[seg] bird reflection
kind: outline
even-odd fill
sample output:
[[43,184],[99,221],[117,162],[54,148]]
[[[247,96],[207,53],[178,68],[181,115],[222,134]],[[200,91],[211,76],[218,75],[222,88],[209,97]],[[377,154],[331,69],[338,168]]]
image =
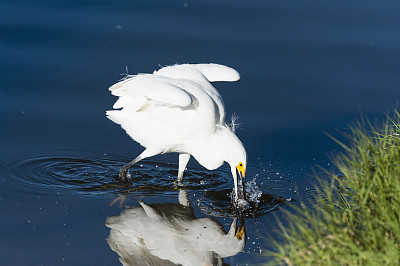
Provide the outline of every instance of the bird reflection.
[[244,219],[234,218],[228,233],[217,220],[210,218],[196,218],[187,198],[185,191],[181,190],[179,196],[179,204],[166,203],[162,204],[147,204],[139,202],[140,206],[128,207],[119,216],[107,217],[106,226],[110,228],[110,234],[107,240],[110,248],[120,256],[120,262],[124,265],[224,265],[223,258],[233,256],[242,251],[245,245],[245,234]]

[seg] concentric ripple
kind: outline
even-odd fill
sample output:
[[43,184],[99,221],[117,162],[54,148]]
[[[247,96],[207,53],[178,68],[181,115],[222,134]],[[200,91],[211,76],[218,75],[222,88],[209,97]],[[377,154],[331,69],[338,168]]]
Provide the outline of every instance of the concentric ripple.
[[82,154],[65,154],[65,152],[60,152],[64,154],[61,156],[49,153],[37,154],[24,153],[18,155],[14,158],[3,161],[0,165],[0,172],[2,176],[2,181],[4,181],[9,189],[24,192],[40,191],[42,193],[52,189],[71,189],[81,191],[88,190],[109,183],[113,178],[114,173],[118,166],[119,162],[104,158],[90,158]]
[[[156,161],[158,158],[140,162],[130,169],[131,181],[123,182],[118,178],[119,168],[130,160],[123,156],[109,155],[89,147],[49,148],[44,148],[10,152],[7,159],[0,160],[0,190],[6,193],[14,193],[18,195],[29,194],[52,194],[56,191],[68,190],[74,192],[97,195],[109,193],[129,195],[133,194],[148,195],[177,195],[178,188],[182,190],[191,191],[191,201],[194,206],[202,211],[214,216],[236,216],[236,211],[232,204],[231,195],[233,184],[230,169],[226,167],[213,171],[208,171],[200,166],[196,167],[191,166],[186,170],[181,184],[177,187],[176,180],[178,165],[174,163]],[[256,173],[256,180],[250,181],[249,186],[257,189],[247,193],[253,195],[252,199],[248,200],[251,206],[251,211],[245,215],[252,216],[257,216],[265,214],[277,209],[289,199],[290,192],[294,190],[294,183],[291,175],[249,166],[247,172],[252,174]]]
[[[176,191],[176,178],[178,165],[165,162],[143,161],[131,168],[131,181],[122,183],[118,178],[119,168],[130,160],[111,157],[96,151],[88,149],[69,149],[65,150],[59,149],[55,151],[50,149],[36,152],[24,151],[16,154],[13,158],[0,161],[0,180],[5,183],[2,187],[9,192],[13,190],[23,192],[41,191],[41,193],[56,189],[67,189],[77,191],[99,193],[125,193],[140,192],[163,193],[170,191]],[[192,190],[212,188],[218,188],[226,183],[225,172],[211,172],[204,170],[191,169],[185,172],[183,183],[180,188]]]

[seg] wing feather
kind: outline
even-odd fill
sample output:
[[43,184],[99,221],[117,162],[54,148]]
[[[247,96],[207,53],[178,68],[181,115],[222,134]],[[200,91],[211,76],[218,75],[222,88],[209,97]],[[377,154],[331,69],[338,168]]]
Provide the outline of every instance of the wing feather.
[[223,65],[210,63],[211,64],[193,64],[192,66],[201,72],[206,78],[209,82],[226,81],[236,81],[240,80],[240,76],[238,72],[234,69]]
[[239,73],[234,69],[223,65],[211,63],[209,64],[187,64],[175,65],[167,66],[153,72],[153,74],[159,75],[172,78],[178,79],[182,78],[192,80],[203,80],[205,79],[210,82],[225,81],[239,81],[240,77]]
[[129,103],[132,98],[140,98],[144,97],[164,104],[182,107],[189,107],[192,103],[192,97],[182,88],[174,84],[174,80],[170,78],[151,74],[141,74],[129,78],[118,83],[110,87],[109,89],[113,95],[120,97],[118,101],[115,103],[114,108],[120,108]]

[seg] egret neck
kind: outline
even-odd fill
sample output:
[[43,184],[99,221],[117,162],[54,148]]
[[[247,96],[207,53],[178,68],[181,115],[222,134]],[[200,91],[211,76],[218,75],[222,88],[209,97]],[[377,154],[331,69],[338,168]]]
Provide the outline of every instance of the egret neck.
[[[218,169],[225,161],[230,165],[235,187],[235,197],[244,199],[244,180],[247,161],[247,157],[245,149],[242,143],[230,129],[230,128],[224,125],[225,126],[217,126],[215,131],[206,138],[198,138],[202,140],[197,142],[191,148],[191,153],[201,165],[210,170]],[[242,179],[242,193],[238,193],[238,176],[237,171]]]

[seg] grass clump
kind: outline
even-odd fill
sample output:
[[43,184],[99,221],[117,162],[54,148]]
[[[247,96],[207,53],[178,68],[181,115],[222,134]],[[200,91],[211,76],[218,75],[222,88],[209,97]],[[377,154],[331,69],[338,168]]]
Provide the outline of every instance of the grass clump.
[[271,264],[304,265],[400,265],[400,115],[397,111],[383,124],[374,126],[365,122],[359,122],[350,127],[351,132],[349,145],[338,142],[346,151],[332,159],[341,175],[330,174],[330,180],[319,181],[320,186],[316,195],[315,210],[305,207],[298,208],[294,213],[286,213],[288,226],[281,226],[284,237],[283,243],[276,243],[276,251],[269,254],[274,258]]

